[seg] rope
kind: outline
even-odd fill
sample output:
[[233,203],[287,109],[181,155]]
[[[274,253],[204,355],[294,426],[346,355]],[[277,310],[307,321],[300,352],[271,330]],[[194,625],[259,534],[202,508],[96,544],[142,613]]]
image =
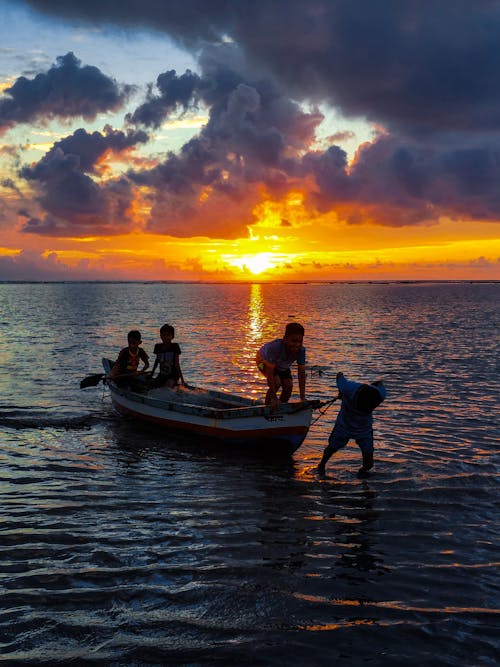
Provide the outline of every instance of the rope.
[[310,423],[313,424],[317,422],[321,417],[325,415],[330,406],[339,399],[339,396],[336,396],[336,397],[330,400],[320,404],[317,408],[319,412],[319,415]]

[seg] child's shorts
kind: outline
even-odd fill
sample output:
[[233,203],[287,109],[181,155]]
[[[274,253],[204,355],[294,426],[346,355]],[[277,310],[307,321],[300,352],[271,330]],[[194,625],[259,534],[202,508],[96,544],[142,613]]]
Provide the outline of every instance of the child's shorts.
[[336,424],[329,438],[328,450],[333,453],[345,447],[350,439],[354,439],[356,443],[363,453],[372,453],[374,449],[373,429],[365,434],[356,436],[351,436],[346,430]]
[[277,369],[276,365],[272,364],[264,359],[260,354],[259,351],[256,356],[256,363],[258,368],[266,377],[271,370],[274,376],[279,376],[282,381],[286,379],[292,379],[291,369],[279,370]]
[[162,387],[166,384],[168,380],[173,380],[177,384],[179,380],[180,376],[177,372],[173,372],[169,374],[164,374],[160,372],[155,381],[155,387]]

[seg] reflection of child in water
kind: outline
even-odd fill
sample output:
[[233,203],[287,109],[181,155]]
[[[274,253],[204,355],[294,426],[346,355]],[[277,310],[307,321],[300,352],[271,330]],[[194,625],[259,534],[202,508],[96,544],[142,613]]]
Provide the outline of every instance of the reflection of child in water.
[[180,380],[182,385],[185,385],[180,365],[179,357],[181,353],[180,345],[171,341],[175,335],[175,331],[174,327],[168,324],[164,324],[160,329],[160,336],[163,343],[157,343],[154,348],[155,360],[152,373],[159,367],[159,373],[157,377],[154,381],[154,386],[159,387],[165,386],[172,387],[176,386]]
[[332,455],[346,445],[350,439],[354,439],[361,449],[363,464],[357,475],[364,476],[373,466],[373,453],[374,449],[373,432],[373,421],[372,412],[386,398],[386,390],[381,379],[371,384],[363,384],[347,380],[342,373],[338,373],[336,379],[337,385],[342,402],[334,427],[329,438],[329,444],[325,449],[320,463],[317,468],[318,474],[324,474],[326,464]]

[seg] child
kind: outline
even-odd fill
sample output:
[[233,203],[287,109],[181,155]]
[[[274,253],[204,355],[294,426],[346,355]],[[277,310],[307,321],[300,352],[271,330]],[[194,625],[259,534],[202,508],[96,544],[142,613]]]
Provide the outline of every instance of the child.
[[139,347],[142,342],[141,337],[141,333],[137,330],[131,330],[128,334],[127,338],[128,342],[128,347],[122,349],[119,354],[117,360],[111,370],[110,377],[117,380],[117,384],[130,384],[129,380],[134,376],[138,376],[138,367],[141,359],[144,365],[140,372],[143,373],[149,366],[149,358],[147,354],[143,349]]
[[261,347],[256,356],[256,362],[259,369],[267,379],[268,389],[266,394],[265,403],[270,405],[273,411],[278,405],[277,392],[281,386],[279,401],[284,403],[288,401],[292,393],[293,387],[293,381],[290,367],[296,360],[297,364],[300,399],[305,401],[306,374],[305,370],[306,356],[306,351],[303,345],[304,328],[300,323],[293,322],[286,325],[284,337],[267,343]]
[[340,410],[329,438],[329,444],[325,449],[320,463],[317,468],[317,472],[322,476],[325,472],[325,466],[331,456],[346,445],[352,437],[361,449],[363,465],[358,472],[358,476],[364,476],[373,466],[373,422],[372,411],[386,398],[386,390],[381,379],[369,385],[347,380],[340,371],[336,377],[336,381],[342,401]]
[[185,384],[180,366],[179,358],[181,350],[178,344],[171,342],[175,335],[175,331],[174,327],[168,324],[164,324],[160,329],[160,336],[163,343],[157,343],[154,348],[155,360],[152,373],[154,374],[155,370],[159,365],[159,373],[153,385],[159,387],[165,386],[172,387],[176,386],[180,380],[182,385]]

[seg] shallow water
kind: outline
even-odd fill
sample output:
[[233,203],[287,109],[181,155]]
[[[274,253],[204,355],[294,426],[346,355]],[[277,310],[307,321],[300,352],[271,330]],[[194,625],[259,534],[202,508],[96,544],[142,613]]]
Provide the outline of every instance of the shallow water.
[[[110,284],[0,284],[0,464],[0,662],[7,664],[216,665],[497,665],[499,652],[498,513],[498,310],[500,284],[420,284],[226,285]],[[375,413],[376,467],[366,481],[355,477],[361,457],[354,442],[330,461],[325,480],[313,475],[338,409],[336,404],[316,416],[306,441],[292,459],[268,460],[199,439],[164,434],[116,417],[103,387],[79,390],[81,377],[100,370],[100,357],[116,355],[131,328],[141,328],[145,348],[150,354],[163,321],[175,324],[185,379],[196,384],[260,397],[266,389],[252,362],[257,346],[281,334],[285,323],[300,320],[306,328],[309,397],[327,400],[335,395],[335,374],[339,369],[352,379],[385,381],[389,398]]]

